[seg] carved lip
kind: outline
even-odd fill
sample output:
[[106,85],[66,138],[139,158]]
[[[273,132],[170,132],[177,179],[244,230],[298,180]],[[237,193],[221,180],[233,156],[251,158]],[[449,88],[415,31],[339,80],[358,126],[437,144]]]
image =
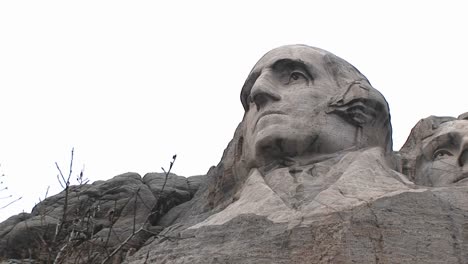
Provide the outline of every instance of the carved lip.
[[255,127],[259,121],[259,120],[268,115],[278,114],[279,115],[287,115],[284,112],[275,110],[269,110],[262,112],[257,119],[256,124],[255,122]]

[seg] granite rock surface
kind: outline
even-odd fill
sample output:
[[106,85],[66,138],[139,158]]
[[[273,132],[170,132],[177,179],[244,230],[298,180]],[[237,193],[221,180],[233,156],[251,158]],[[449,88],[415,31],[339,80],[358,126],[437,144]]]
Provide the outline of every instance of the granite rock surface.
[[[127,258],[125,263],[374,263],[468,263],[468,206],[468,188],[463,184],[428,185],[416,180],[408,171],[411,158],[419,159],[420,154],[409,154],[406,147],[400,152],[392,152],[390,115],[388,105],[384,98],[359,71],[345,61],[326,51],[301,45],[291,45],[270,51],[255,65],[242,88],[241,99],[245,114],[217,167],[211,169],[205,182],[191,201],[175,207],[161,219],[167,227],[156,237],[151,238],[139,251]],[[465,157],[463,139],[468,133],[464,123],[448,126],[443,132],[451,135],[455,127],[461,139],[452,142],[458,149],[457,157]],[[435,147],[429,156],[453,157],[454,153],[435,154],[441,148]],[[437,168],[419,173],[421,178],[436,174]],[[460,173],[457,179],[464,178],[466,174]],[[416,171],[420,168],[413,164],[411,168]]]
[[[165,185],[165,174],[147,174],[143,178],[133,173],[120,175],[111,180],[71,189],[65,231],[62,237],[53,238],[64,214],[64,192],[50,198],[37,205],[31,213],[14,216],[0,224],[0,253],[7,258],[31,258],[44,260],[40,245],[54,245],[59,263],[98,263],[118,249],[108,263],[293,263],[468,263],[468,114],[457,117],[430,117],[422,120],[416,125],[403,148],[397,152],[393,151],[389,106],[382,94],[374,88],[366,77],[348,62],[324,50],[303,45],[290,45],[271,50],[260,59],[249,74],[241,91],[241,102],[245,112],[218,165],[211,168],[206,175],[187,178],[171,175]],[[63,250],[72,245],[74,250]]]
[[[118,246],[138,228],[143,225],[149,230],[159,231],[161,228],[154,225],[168,210],[177,205],[190,200],[203,180],[203,176],[186,177],[169,174],[164,190],[161,192],[165,179],[165,173],[149,173],[142,177],[136,173],[125,173],[106,181],[100,181],[79,186],[71,186],[67,199],[66,218],[64,222],[64,215],[65,191],[46,199],[35,206],[30,214],[24,213],[11,217],[0,224],[0,254],[14,259],[32,258],[47,262],[44,250],[44,246],[61,248],[67,243],[67,239],[73,241],[74,251],[78,248],[85,250],[90,246],[83,241],[93,241],[93,254],[100,253],[100,257],[95,258],[95,262],[105,256],[105,251],[110,251]],[[151,234],[142,232],[128,241],[124,251],[140,246]],[[65,223],[60,236],[55,236],[61,221]],[[82,263],[86,263],[88,259],[83,257]],[[160,202],[156,203],[157,198]]]

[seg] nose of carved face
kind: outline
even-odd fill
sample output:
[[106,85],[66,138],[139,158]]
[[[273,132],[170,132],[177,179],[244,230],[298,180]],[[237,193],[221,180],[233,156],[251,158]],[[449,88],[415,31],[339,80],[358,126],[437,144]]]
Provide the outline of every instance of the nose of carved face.
[[264,108],[268,104],[275,101],[280,101],[281,97],[275,90],[275,86],[273,82],[265,75],[261,75],[256,81],[251,90],[250,98],[250,102],[254,102],[258,110]]

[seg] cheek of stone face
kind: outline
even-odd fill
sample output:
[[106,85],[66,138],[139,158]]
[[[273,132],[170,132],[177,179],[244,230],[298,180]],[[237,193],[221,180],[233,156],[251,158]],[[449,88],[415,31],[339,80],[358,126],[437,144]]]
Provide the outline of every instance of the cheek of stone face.
[[333,114],[329,114],[322,117],[323,119],[322,123],[317,127],[318,133],[318,140],[320,144],[319,148],[321,152],[327,153],[331,153],[358,146],[360,140],[357,136],[357,128],[353,125],[347,122],[339,116]]
[[456,160],[447,158],[447,159],[438,160],[426,162],[418,169],[419,173],[419,180],[418,184],[425,185],[434,186],[434,187],[451,185],[456,180],[460,173],[456,166]]

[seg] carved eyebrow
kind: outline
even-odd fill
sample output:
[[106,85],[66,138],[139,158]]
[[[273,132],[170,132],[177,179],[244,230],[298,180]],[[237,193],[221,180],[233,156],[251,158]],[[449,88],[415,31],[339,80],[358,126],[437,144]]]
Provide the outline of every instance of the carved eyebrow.
[[299,69],[305,73],[313,82],[315,76],[307,69],[313,69],[312,65],[307,65],[301,60],[285,58],[286,59],[280,59],[276,61],[271,65],[266,66],[260,69],[253,70],[250,74],[245,82],[241,91],[241,102],[243,106],[245,111],[249,111],[249,104],[247,99],[250,94],[251,89],[260,75],[265,68],[269,68],[274,70],[278,70],[280,71],[286,69],[290,70]]
[[443,134],[438,136],[434,138],[423,147],[422,152],[427,158],[432,157],[433,152],[439,149],[440,148],[447,148],[454,147],[458,146],[461,142],[461,138],[459,133],[453,132],[448,132],[450,133]]
[[286,69],[289,70],[299,69],[308,75],[307,77],[308,77],[313,80],[314,78],[313,74],[307,69],[313,67],[310,65],[306,65],[302,60],[288,59],[280,59],[275,62],[271,67],[272,69],[281,71]]

